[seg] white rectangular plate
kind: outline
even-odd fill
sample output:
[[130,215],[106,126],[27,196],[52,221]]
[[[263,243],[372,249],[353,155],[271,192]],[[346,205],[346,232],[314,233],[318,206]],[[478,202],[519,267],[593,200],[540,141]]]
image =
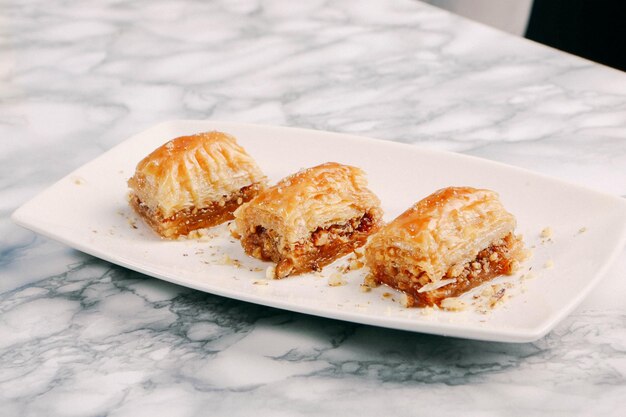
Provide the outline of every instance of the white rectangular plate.
[[[427,150],[418,147],[348,135],[293,128],[207,121],[174,121],[161,124],[131,138],[75,171],[18,209],[12,217],[19,224],[89,254],[157,278],[210,293],[245,301],[325,317],[403,330],[494,341],[517,342],[533,341],[543,336],[580,303],[598,281],[624,243],[626,235],[626,204],[619,198],[599,193],[510,166],[457,154]],[[126,181],[133,173],[137,162],[158,146],[175,137],[210,130],[232,133],[255,159],[273,182],[304,167],[332,161],[358,166],[367,171],[371,189],[381,198],[387,221],[392,219],[411,205],[439,188],[463,185],[492,189],[500,193],[504,206],[518,218],[518,231],[535,254],[516,276],[498,279],[511,285],[506,292],[512,296],[486,313],[470,303],[479,303],[472,296],[481,292],[486,284],[464,297],[470,307],[460,312],[403,308],[399,293],[383,286],[364,293],[359,288],[366,273],[365,268],[344,274],[345,286],[328,286],[328,280],[346,260],[342,260],[325,268],[322,274],[309,274],[281,280],[265,280],[267,264],[247,257],[237,242],[229,237],[225,225],[211,230],[210,239],[166,241],[159,238],[135,216],[128,206]],[[546,226],[553,230],[553,238],[542,240],[539,235]],[[523,278],[532,267],[533,279]]]

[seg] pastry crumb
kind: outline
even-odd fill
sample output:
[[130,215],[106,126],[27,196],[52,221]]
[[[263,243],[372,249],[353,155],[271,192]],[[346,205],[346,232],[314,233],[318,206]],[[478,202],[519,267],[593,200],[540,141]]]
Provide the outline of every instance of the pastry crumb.
[[553,243],[553,239],[552,239],[554,234],[552,228],[550,227],[545,227],[540,233],[541,244],[544,245],[548,243]]
[[532,249],[524,248],[521,255],[521,261],[525,261],[533,257],[534,253],[534,252]]
[[548,269],[552,269],[554,267],[554,263],[553,260],[549,259],[545,262],[544,267],[544,268]]
[[403,307],[407,308],[411,306],[412,304],[407,294],[402,293],[400,296],[400,300],[399,301],[402,306]]
[[269,284],[269,280],[265,279],[259,279],[254,281],[253,280],[253,285],[267,285]]
[[267,279],[275,279],[276,277],[276,269],[275,265],[270,265],[265,271],[265,275]]
[[371,288],[376,288],[380,285],[372,274],[368,274],[365,278],[364,281],[364,285],[365,285]]
[[231,236],[235,238],[236,239],[241,239],[241,237],[240,233],[239,233],[235,223],[236,222],[230,222],[228,223],[227,228]]
[[581,234],[586,232],[587,230],[587,228],[586,227],[582,227],[578,230],[578,234]]
[[548,239],[553,237],[553,231],[551,227],[546,227],[541,231],[540,236],[540,237],[544,239]]
[[138,229],[138,227],[136,223],[136,219],[131,218],[127,218],[127,221],[130,226],[134,229]]
[[352,270],[356,270],[361,269],[364,265],[365,264],[361,261],[357,259],[352,259],[349,264],[349,269]]
[[420,314],[421,312],[421,315],[427,316],[432,314],[434,310],[433,308],[429,306],[430,307],[425,307],[421,309]]
[[331,274],[331,275],[328,279],[328,285],[333,287],[337,286],[341,286],[346,284],[346,282],[343,278],[343,277],[344,276],[339,273],[336,272]]

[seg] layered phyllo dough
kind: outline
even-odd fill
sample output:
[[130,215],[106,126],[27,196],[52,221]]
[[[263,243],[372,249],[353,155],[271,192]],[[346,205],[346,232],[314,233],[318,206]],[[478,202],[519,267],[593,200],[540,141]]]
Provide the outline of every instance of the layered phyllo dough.
[[370,235],[379,229],[382,216],[379,199],[368,189],[365,174],[361,169],[336,163],[327,163],[303,170],[282,180],[236,210],[233,232],[240,240],[245,252],[258,259],[275,262],[276,266],[271,275],[276,278],[312,271],[319,271],[324,266],[362,246]]
[[438,191],[418,202],[374,235],[365,249],[366,262],[371,272],[370,278],[406,293],[409,306],[424,306],[439,305],[445,298],[458,296],[481,283],[503,274],[511,274],[525,255],[522,240],[513,233],[517,223],[513,215],[505,210],[496,193],[492,191],[465,187],[450,187]]
[[237,142],[234,137],[224,133],[214,131],[176,138],[158,148],[137,164],[135,175],[129,179],[128,184],[131,190],[130,203],[136,212],[162,237],[171,238],[189,234],[193,230],[214,226],[233,218],[233,213],[239,206],[255,197],[265,186],[265,177],[255,162]]

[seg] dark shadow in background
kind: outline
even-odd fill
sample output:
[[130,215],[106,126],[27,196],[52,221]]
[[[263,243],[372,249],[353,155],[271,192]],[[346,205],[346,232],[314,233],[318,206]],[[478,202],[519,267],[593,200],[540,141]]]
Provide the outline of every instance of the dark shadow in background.
[[526,34],[527,38],[588,59],[622,70],[626,72],[626,0],[534,0]]

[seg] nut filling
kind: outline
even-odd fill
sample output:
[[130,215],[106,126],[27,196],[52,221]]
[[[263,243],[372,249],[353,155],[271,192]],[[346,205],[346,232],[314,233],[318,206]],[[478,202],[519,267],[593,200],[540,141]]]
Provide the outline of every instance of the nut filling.
[[522,242],[511,233],[501,239],[487,248],[479,252],[475,259],[464,264],[451,267],[440,281],[445,284],[429,291],[424,291],[426,285],[431,285],[430,279],[425,272],[421,271],[412,272],[397,265],[378,266],[373,273],[375,280],[401,290],[407,294],[407,307],[422,307],[436,305],[440,305],[445,298],[458,296],[482,283],[500,275],[512,274],[517,267],[518,259],[517,253]]
[[282,278],[288,275],[312,271],[320,271],[322,267],[347,254],[364,244],[370,234],[379,227],[369,212],[360,217],[354,218],[343,224],[339,224],[324,228],[318,228],[310,234],[308,238],[291,245],[285,243],[281,237],[276,234],[274,230],[268,230],[261,226],[257,226],[246,235],[242,237],[241,243],[246,253],[264,261],[272,261],[276,263],[275,278]]
[[202,208],[192,207],[181,210],[168,218],[164,218],[160,213],[151,211],[136,195],[132,195],[130,203],[136,212],[158,233],[167,238],[175,238],[182,235],[187,235],[193,230],[215,226],[234,218],[233,211],[242,204],[252,199],[258,192],[261,186],[259,182],[242,188],[237,192],[225,197],[221,200]]

